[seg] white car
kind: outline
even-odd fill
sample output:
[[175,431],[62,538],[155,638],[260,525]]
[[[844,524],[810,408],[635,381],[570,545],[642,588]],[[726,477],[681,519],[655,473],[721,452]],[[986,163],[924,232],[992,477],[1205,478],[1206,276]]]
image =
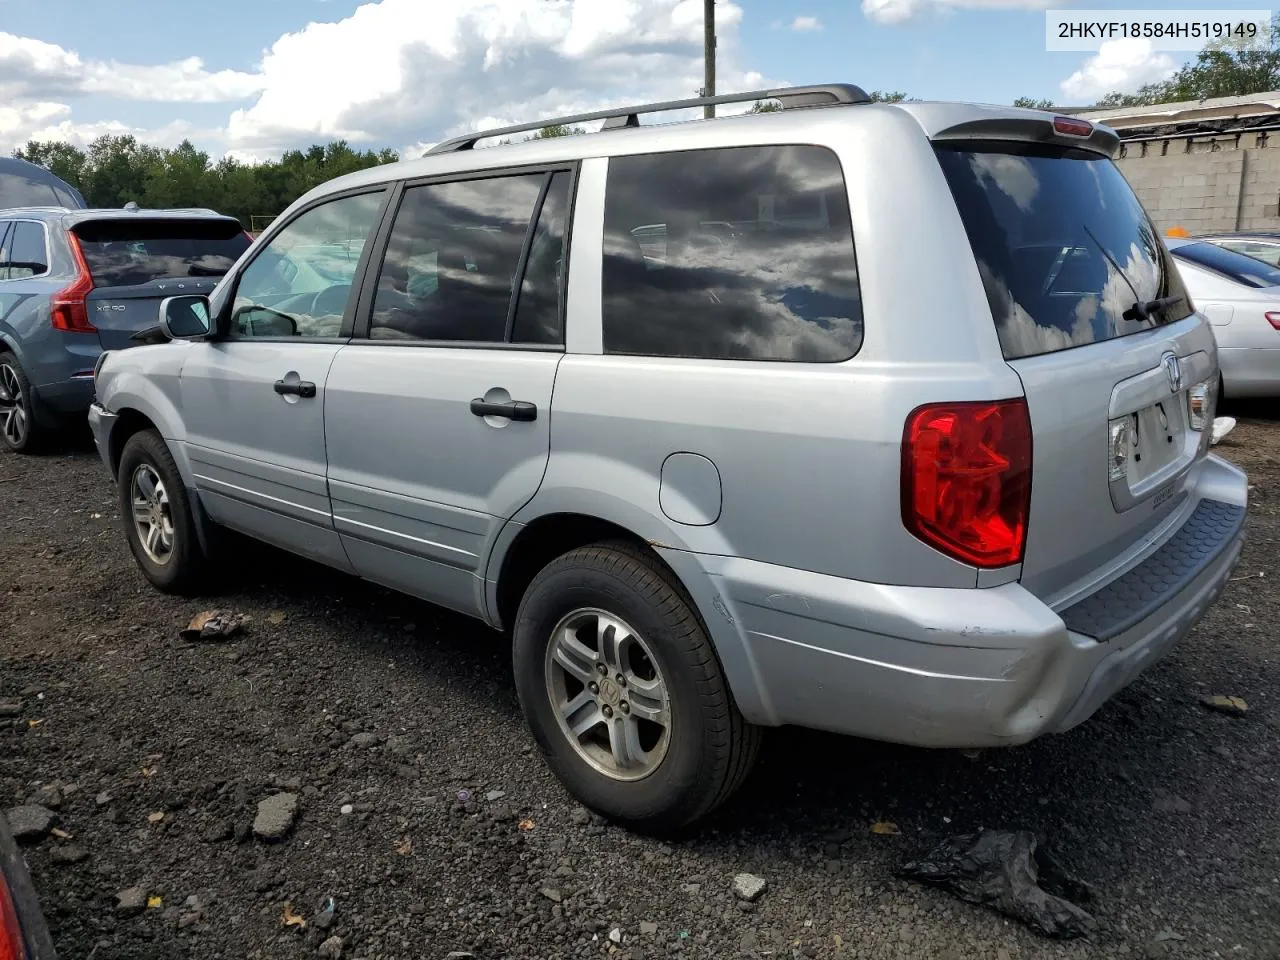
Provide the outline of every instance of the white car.
[[1210,322],[1218,345],[1223,397],[1230,398],[1280,396],[1280,268],[1207,241],[1167,238],[1166,243],[1174,257],[1186,288],[1195,306]]

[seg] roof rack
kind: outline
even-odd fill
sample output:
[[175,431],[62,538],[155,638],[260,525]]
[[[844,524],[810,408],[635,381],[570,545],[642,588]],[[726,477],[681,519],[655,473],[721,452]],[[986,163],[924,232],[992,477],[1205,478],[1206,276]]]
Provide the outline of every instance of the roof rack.
[[471,149],[481,140],[523,132],[536,131],[548,126],[568,125],[599,120],[605,120],[602,130],[640,126],[639,115],[729,103],[766,100],[778,100],[784,109],[789,109],[838,104],[858,104],[871,102],[871,98],[860,87],[850,84],[827,84],[771,89],[637,105],[549,119],[470,133],[441,142],[427,151],[427,155],[454,152]]

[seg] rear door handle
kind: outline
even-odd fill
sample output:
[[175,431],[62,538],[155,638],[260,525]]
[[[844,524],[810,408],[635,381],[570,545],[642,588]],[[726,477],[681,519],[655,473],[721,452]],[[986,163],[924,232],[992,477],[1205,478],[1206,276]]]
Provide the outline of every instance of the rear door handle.
[[280,395],[295,395],[301,398],[314,398],[317,392],[315,383],[308,381],[289,381],[281,379],[274,382],[274,391]]
[[534,403],[514,400],[499,402],[486,401],[481,398],[471,400],[470,409],[473,414],[480,417],[501,417],[515,421],[528,422],[535,421],[537,417],[537,408]]

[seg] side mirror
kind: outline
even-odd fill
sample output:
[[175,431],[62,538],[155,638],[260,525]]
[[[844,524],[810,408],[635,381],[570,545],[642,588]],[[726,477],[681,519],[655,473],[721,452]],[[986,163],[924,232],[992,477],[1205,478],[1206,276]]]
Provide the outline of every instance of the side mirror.
[[172,340],[198,340],[206,338],[212,331],[212,324],[208,298],[204,296],[187,295],[163,298],[159,308],[160,325]]

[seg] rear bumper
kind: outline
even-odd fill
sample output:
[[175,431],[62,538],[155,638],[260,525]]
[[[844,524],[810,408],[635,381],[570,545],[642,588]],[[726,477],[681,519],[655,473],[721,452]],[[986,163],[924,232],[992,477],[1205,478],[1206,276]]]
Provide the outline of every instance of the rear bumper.
[[91,375],[80,375],[61,381],[43,384],[37,387],[35,392],[41,404],[50,412],[63,417],[83,415],[90,405],[94,394],[93,379]]
[[[1190,629],[1222,592],[1244,544],[1245,475],[1214,457],[1204,465],[1214,475],[1202,488],[1228,505],[1213,528],[1214,542],[1190,565],[1183,562],[1155,604],[1145,595],[1126,618],[1107,620],[1115,628],[1106,640],[1094,638],[1066,611],[1055,611],[1016,582],[987,589],[920,588],[857,582],[735,558],[698,556],[703,575],[691,589],[712,634],[738,703],[748,720],[769,725],[795,724],[875,739],[929,747],[983,747],[1012,745],[1077,726],[1162,656]],[[1143,560],[1162,568],[1186,551],[1175,534]],[[669,558],[688,585],[687,558]]]

